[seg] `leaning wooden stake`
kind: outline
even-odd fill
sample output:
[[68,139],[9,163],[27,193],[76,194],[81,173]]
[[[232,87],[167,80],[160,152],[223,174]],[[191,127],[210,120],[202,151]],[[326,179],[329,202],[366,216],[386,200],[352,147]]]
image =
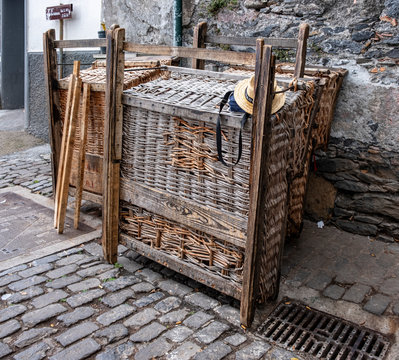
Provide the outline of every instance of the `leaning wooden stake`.
[[247,227],[247,236],[241,300],[240,320],[243,325],[250,326],[253,319],[259,272],[259,260],[261,244],[264,232],[264,218],[266,188],[268,188],[268,177],[266,173],[268,166],[268,158],[271,134],[272,133],[270,117],[271,112],[273,84],[274,80],[274,56],[272,56],[272,46],[263,46],[263,39],[257,39],[257,59],[255,73],[255,91],[254,107],[252,129],[252,147],[250,165],[249,193],[250,199],[250,204]]
[[63,233],[66,214],[71,167],[76,125],[76,121],[78,114],[82,81],[79,77],[79,72],[80,62],[74,62],[74,69],[75,85],[73,89],[72,103],[70,111],[69,121],[69,125],[65,134],[66,138],[65,137],[64,161],[60,166],[61,170],[59,172],[58,180],[60,183],[57,211],[57,222],[56,226],[58,230],[58,233]]
[[309,25],[305,23],[300,25],[299,29],[298,40],[294,73],[294,77],[298,78],[302,78],[304,76],[304,72],[306,60],[307,46],[307,41],[309,34]]
[[90,106],[90,84],[86,83],[85,82],[83,90],[82,115],[80,126],[80,142],[79,151],[78,168],[75,198],[74,228],[77,229],[78,228],[80,213],[80,209],[82,197],[85,162],[85,158],[87,139],[87,135],[88,117]]
[[108,262],[113,263],[117,262],[117,251],[119,235],[118,231],[119,227],[119,202],[120,164],[122,149],[122,127],[123,115],[122,100],[124,69],[124,60],[123,45],[125,33],[124,29],[114,27],[112,30],[107,32],[107,71],[106,106],[106,112],[104,126],[104,147],[103,170],[103,233],[102,244],[104,256]]
[[[193,48],[205,48],[205,39],[207,31],[207,23],[205,22],[201,22],[194,28],[193,41]],[[192,58],[192,68],[197,69],[204,69],[205,65],[205,61],[204,60],[196,59]]]

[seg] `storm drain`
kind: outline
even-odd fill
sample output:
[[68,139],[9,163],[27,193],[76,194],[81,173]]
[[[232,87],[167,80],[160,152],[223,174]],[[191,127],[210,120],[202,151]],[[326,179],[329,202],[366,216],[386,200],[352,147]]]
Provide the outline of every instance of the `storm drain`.
[[383,359],[389,348],[389,341],[381,335],[371,330],[363,328],[353,324],[318,311],[312,309],[302,304],[291,302],[282,302],[277,307],[269,316],[268,318],[257,330],[258,334],[267,340],[277,345],[290,350],[300,351],[311,355],[315,357],[330,360],[372,360]]

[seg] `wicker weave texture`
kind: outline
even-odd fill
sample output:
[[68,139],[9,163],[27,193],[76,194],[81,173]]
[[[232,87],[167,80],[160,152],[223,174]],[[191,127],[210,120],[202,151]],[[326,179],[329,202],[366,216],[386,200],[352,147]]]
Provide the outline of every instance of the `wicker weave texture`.
[[[249,123],[243,134],[243,155],[238,165],[232,168],[226,167],[217,161],[217,155],[215,135],[215,125],[194,119],[182,119],[163,113],[125,105],[124,114],[121,172],[122,177],[189,201],[201,206],[215,209],[247,220],[249,205],[249,183],[251,136]],[[309,135],[309,117],[313,102],[312,96],[313,86],[309,86],[307,91],[288,92],[285,106],[272,119],[272,133],[269,151],[270,160],[267,170],[269,185],[266,196],[265,225],[261,255],[260,299],[264,300],[276,292],[285,226],[288,195],[287,171],[290,164],[298,171],[303,171],[304,141]],[[196,242],[198,250],[185,254],[186,239],[181,230],[172,232],[181,242],[169,236],[169,224],[164,236],[161,224],[166,220],[130,205],[123,204],[121,229],[128,234],[136,236],[142,218],[136,213],[144,212],[150,221],[145,224],[153,227],[151,234],[145,237],[141,234],[142,241],[153,247],[156,241],[159,249],[196,264],[213,273],[222,274],[227,281],[241,282],[241,269],[244,249],[230,253],[236,258],[224,267],[215,268],[211,263],[208,246],[210,236],[182,227],[188,232],[195,233],[199,236]],[[224,93],[235,86],[235,82],[185,76],[173,74],[169,80],[159,80],[139,86],[125,93],[135,97],[212,112],[216,110]],[[238,154],[238,129],[224,127],[224,148],[227,154]],[[178,229],[182,226],[174,224]],[[236,120],[240,121],[241,115]]]

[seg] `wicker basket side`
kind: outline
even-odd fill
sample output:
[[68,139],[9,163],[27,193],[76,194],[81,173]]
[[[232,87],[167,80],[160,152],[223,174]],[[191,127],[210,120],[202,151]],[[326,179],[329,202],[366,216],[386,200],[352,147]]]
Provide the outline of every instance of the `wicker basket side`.
[[210,273],[216,274],[228,281],[239,285],[242,281],[242,268],[244,257],[244,249],[228,243],[220,241],[206,234],[189,228],[147,211],[143,209],[125,202],[121,202],[120,223],[120,229],[125,233],[149,246],[167,254],[173,256],[200,267]]

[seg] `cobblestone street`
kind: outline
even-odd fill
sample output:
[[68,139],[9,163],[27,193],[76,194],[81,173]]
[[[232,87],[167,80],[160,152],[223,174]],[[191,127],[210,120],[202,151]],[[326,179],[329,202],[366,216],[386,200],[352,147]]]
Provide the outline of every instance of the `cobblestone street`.
[[[120,245],[118,263],[114,266],[103,262],[101,244],[93,242],[13,267],[0,273],[0,359],[81,359],[86,358],[102,360],[130,358],[139,359],[165,358],[170,359],[313,359],[308,355],[288,351],[268,342],[256,335],[256,327],[267,318],[270,307],[260,307],[257,311],[253,327],[247,330],[240,328],[238,302],[149,260]],[[399,245],[395,243],[385,243],[366,237],[346,233],[333,227],[318,229],[316,223],[306,222],[300,240],[286,244],[283,262],[279,301],[285,297],[302,302],[312,307],[395,337],[399,311],[398,261]],[[0,188],[20,185],[47,196],[52,194],[48,145],[26,151],[0,157]],[[394,339],[388,359],[398,359],[397,344]]]

